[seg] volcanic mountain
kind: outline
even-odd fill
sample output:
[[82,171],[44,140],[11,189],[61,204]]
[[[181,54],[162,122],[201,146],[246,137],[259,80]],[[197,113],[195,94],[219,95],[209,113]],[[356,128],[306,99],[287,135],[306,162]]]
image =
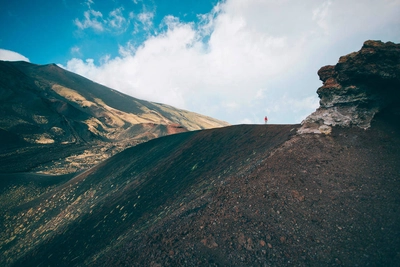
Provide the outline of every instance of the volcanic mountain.
[[[1,191],[2,230],[0,237],[0,262],[2,266],[397,266],[400,259],[400,115],[397,111],[398,103],[400,59],[399,45],[368,40],[360,51],[343,57],[336,66],[325,67],[319,72],[324,85],[317,91],[322,98],[320,108],[300,125],[240,125],[214,129],[194,131],[161,137],[124,150],[82,173],[59,176],[30,173],[3,174]],[[367,79],[354,79],[361,75]]]
[[[24,62],[12,62],[0,61],[0,154],[0,170],[4,172],[10,169],[14,171],[25,171],[32,170],[50,173],[69,173],[87,168],[128,147],[157,137],[180,132],[226,126],[227,123],[215,119],[162,104],[145,101],[128,96],[117,91],[93,82],[83,77],[65,70],[53,64],[42,66]],[[20,161],[28,162],[22,170]]]

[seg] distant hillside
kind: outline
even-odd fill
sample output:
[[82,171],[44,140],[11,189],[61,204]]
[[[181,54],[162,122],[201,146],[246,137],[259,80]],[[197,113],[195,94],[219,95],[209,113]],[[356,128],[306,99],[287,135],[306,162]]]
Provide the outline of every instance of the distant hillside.
[[[65,70],[53,64],[42,66],[24,62],[12,62],[0,61],[0,152],[13,152],[17,148],[35,147],[33,153],[40,146],[57,150],[62,146],[67,149],[73,144],[74,150],[69,161],[59,162],[59,173],[65,165],[65,172],[82,169],[86,164],[91,165],[105,159],[101,156],[107,157],[129,146],[162,136],[175,133],[196,130],[227,126],[227,123],[209,117],[179,109],[166,105],[141,100],[128,96],[117,91],[93,82],[83,77]],[[54,161],[58,157],[54,154],[54,158],[48,157],[47,161]],[[78,144],[83,150],[79,152],[75,151]],[[22,155],[10,154],[11,157],[22,157]],[[0,170],[4,171],[10,164]],[[94,155],[101,154],[99,158]],[[0,163],[3,161],[0,155]]]

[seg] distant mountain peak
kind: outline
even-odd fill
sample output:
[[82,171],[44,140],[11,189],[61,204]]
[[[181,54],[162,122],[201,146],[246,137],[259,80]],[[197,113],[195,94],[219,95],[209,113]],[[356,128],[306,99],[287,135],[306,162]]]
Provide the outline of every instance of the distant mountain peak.
[[[129,96],[70,72],[54,64],[42,65],[37,65],[26,62],[8,62],[0,61],[0,80],[1,84],[0,99],[0,110],[1,114],[0,125],[3,138],[1,145],[2,149],[40,145],[51,145],[84,144],[93,147],[100,144],[111,147],[104,155],[109,156],[129,146],[162,136],[175,133],[226,126],[230,124],[203,115],[175,108],[171,106],[142,100]],[[68,163],[64,163],[60,165],[59,171]],[[85,167],[91,165],[89,159]]]

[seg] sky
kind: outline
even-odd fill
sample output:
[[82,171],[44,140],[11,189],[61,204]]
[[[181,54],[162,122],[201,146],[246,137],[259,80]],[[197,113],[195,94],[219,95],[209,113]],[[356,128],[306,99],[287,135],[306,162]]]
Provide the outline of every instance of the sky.
[[0,60],[23,60],[38,64],[55,63],[68,70],[137,98],[167,104],[206,115],[235,124],[262,124],[266,115],[270,124],[290,124],[299,123],[320,105],[316,91],[322,84],[317,75],[318,69],[323,66],[336,64],[340,56],[359,50],[365,40],[375,40],[400,42],[400,0],[215,0],[13,0],[1,0],[0,5]]

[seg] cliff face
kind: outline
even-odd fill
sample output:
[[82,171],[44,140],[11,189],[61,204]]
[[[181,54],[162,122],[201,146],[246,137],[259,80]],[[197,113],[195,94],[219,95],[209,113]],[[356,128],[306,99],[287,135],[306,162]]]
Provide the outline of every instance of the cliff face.
[[400,100],[400,44],[395,44],[391,42],[384,43],[380,41],[366,41],[360,51],[356,52],[340,57],[339,62],[334,66],[326,66],[321,68],[318,72],[319,77],[323,82],[323,86],[318,89],[317,92],[320,98],[320,107],[303,121],[299,133],[330,133],[332,126],[340,126],[344,127],[357,126],[364,129],[369,128],[374,117],[377,113],[384,112],[391,114],[399,114]]

